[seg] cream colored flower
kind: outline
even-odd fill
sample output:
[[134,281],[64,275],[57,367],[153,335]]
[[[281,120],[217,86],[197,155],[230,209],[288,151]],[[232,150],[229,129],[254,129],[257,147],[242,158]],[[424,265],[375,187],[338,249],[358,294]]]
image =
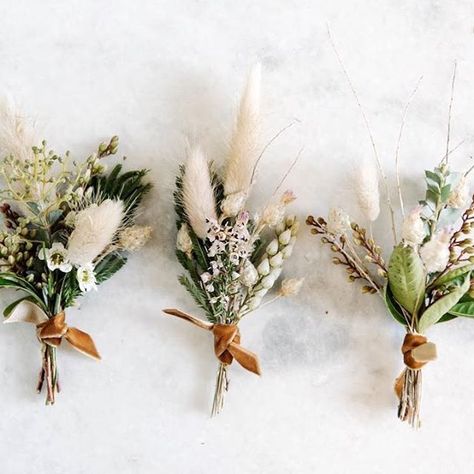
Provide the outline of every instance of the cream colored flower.
[[281,296],[286,297],[290,297],[298,295],[303,284],[305,278],[292,278],[290,279],[285,279],[282,281],[280,289],[278,293]]
[[470,191],[466,176],[463,175],[459,181],[457,185],[452,191],[448,199],[447,203],[449,207],[456,209],[464,208],[468,205],[470,197]]
[[259,276],[259,274],[257,270],[251,262],[247,262],[244,267],[241,273],[240,274],[240,279],[243,285],[247,287],[253,287],[258,280]]
[[350,226],[350,220],[348,215],[340,208],[332,208],[329,212],[328,216],[327,227],[327,231],[331,234],[336,235],[340,235],[345,233]]
[[119,236],[119,242],[120,246],[126,250],[133,251],[137,250],[145,245],[146,242],[150,239],[152,231],[152,227],[148,226],[133,225],[124,229]]
[[450,254],[449,249],[450,233],[447,229],[443,229],[432,236],[431,240],[422,246],[420,250],[420,255],[428,273],[438,272],[443,271],[448,263]]
[[413,246],[418,245],[422,243],[426,235],[424,222],[421,218],[422,206],[417,206],[406,216],[403,222],[402,227],[402,238],[406,244]]
[[176,246],[178,250],[184,253],[190,258],[193,248],[193,244],[191,238],[189,234],[189,228],[187,224],[183,223],[180,228],[178,232],[177,237]]
[[238,215],[243,208],[245,204],[247,197],[246,193],[242,192],[236,192],[238,193],[233,193],[226,196],[221,205],[221,209],[224,215],[228,217],[234,217]]

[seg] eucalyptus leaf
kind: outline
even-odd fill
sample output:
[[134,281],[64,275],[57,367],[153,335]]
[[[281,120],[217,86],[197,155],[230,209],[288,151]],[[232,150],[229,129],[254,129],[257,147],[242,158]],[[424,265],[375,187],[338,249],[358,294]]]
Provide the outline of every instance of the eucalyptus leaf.
[[459,278],[463,276],[469,272],[474,271],[474,264],[468,264],[463,266],[462,266],[452,270],[439,277],[434,281],[430,287],[435,288],[443,285]]
[[417,313],[424,301],[425,289],[425,281],[426,277],[423,263],[417,252],[411,247],[400,244],[394,248],[389,262],[388,271],[388,280],[391,291],[396,301],[412,315]]
[[419,320],[418,326],[418,330],[422,333],[431,326],[441,320],[444,315],[451,312],[452,309],[469,289],[470,285],[470,273],[464,279],[462,285],[456,287],[449,293],[443,296],[426,309]]
[[457,317],[467,317],[474,318],[474,300],[470,300],[470,301],[459,302],[452,307],[449,312],[449,314],[450,314]]

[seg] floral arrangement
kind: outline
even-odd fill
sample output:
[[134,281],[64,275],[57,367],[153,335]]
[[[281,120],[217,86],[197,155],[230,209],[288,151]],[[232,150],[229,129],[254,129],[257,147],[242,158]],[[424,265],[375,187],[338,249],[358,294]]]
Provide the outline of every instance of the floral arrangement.
[[[228,387],[228,369],[234,358],[245,369],[260,375],[260,367],[257,356],[240,345],[239,321],[245,316],[262,306],[264,298],[275,284],[281,273],[284,262],[291,255],[299,226],[294,216],[285,217],[286,207],[296,198],[290,191],[268,204],[260,215],[252,216],[246,209],[247,200],[254,182],[257,165],[262,155],[259,145],[260,117],[260,67],[256,66],[252,71],[243,94],[223,174],[219,174],[197,145],[188,149],[187,163],[182,167],[176,181],[176,190],[174,195],[177,218],[177,258],[186,271],[179,280],[203,311],[207,320],[199,319],[176,309],[165,309],[165,313],[182,318],[213,333],[215,354],[219,361],[215,393],[212,408],[212,415],[219,413],[223,408],[224,394]],[[285,279],[274,297],[269,302],[281,297],[296,295],[302,284],[302,279]]]
[[[331,209],[327,218],[308,216],[307,221],[312,233],[320,236],[322,241],[334,254],[333,263],[345,267],[350,282],[361,281],[363,293],[378,295],[384,303],[390,315],[405,328],[406,334],[402,346],[402,351],[405,368],[395,383],[395,392],[399,399],[398,417],[414,427],[420,426],[422,367],[437,357],[435,344],[429,342],[425,334],[428,329],[434,325],[460,317],[474,317],[474,297],[471,273],[474,269],[474,244],[471,235],[474,225],[474,196],[470,199],[468,176],[472,168],[463,172],[452,171],[449,162],[449,124],[446,152],[440,163],[432,170],[425,171],[426,195],[409,212],[405,212],[398,170],[398,151],[403,125],[403,121],[396,154],[397,176],[397,187],[402,223],[397,229],[396,214],[390,198],[390,190],[369,129],[370,136],[375,153],[376,165],[366,164],[360,167],[356,188],[360,210],[370,225],[368,229],[351,220],[348,214],[340,208]],[[379,175],[384,182],[395,245],[386,263],[381,248],[373,238],[372,225],[379,215]]]
[[90,335],[66,324],[65,311],[76,303],[77,299],[108,279],[126,263],[128,252],[139,248],[150,238],[151,228],[135,224],[139,204],[152,185],[143,182],[148,170],[122,172],[122,164],[117,164],[110,173],[106,173],[105,158],[115,154],[118,148],[118,137],[113,137],[108,144],[101,142],[97,151],[82,162],[71,161],[68,151],[63,157],[48,149],[45,141],[38,147],[29,143],[22,120],[12,112],[8,114],[4,113],[0,140],[3,158],[0,162],[0,177],[3,183],[0,193],[3,203],[0,208],[3,218],[3,228],[0,233],[0,287],[17,290],[23,295],[4,309],[5,322],[27,322],[35,325],[42,352],[42,366],[37,387],[39,393],[46,386],[46,404],[53,404],[60,387],[56,355],[57,350],[63,338],[77,350],[95,359],[101,359]]

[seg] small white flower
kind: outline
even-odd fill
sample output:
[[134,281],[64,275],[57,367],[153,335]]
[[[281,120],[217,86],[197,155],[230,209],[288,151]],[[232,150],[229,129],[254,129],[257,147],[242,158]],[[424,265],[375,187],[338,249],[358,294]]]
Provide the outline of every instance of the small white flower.
[[292,236],[291,233],[291,229],[287,229],[279,235],[278,239],[281,244],[284,245],[288,245]]
[[88,292],[92,290],[97,290],[96,279],[94,271],[94,265],[91,263],[81,266],[77,270],[77,279],[79,283],[80,290],[83,292]]
[[119,237],[119,242],[122,247],[126,250],[131,251],[135,251],[139,249],[144,246],[146,242],[150,239],[152,231],[152,227],[148,226],[133,225],[126,228],[120,232]]
[[226,196],[222,203],[221,207],[222,211],[225,216],[232,217],[237,216],[244,206],[246,201],[247,197],[246,193],[242,192],[236,192],[238,193],[233,193]]
[[285,279],[283,280],[279,291],[279,295],[285,297],[289,297],[296,296],[299,292],[303,284],[305,278],[292,278],[290,279]]
[[253,287],[258,280],[259,275],[258,272],[254,266],[251,262],[247,262],[244,267],[241,273],[240,278],[241,282],[247,287]]
[[402,229],[402,238],[406,244],[413,246],[418,245],[422,243],[425,237],[425,226],[423,221],[421,218],[422,206],[417,206],[406,216],[403,222]]
[[211,274],[207,272],[205,272],[201,274],[200,277],[203,283],[205,283],[209,282],[212,278]]
[[264,276],[269,274],[270,270],[270,266],[269,261],[266,257],[262,262],[258,265],[257,270],[259,274]]
[[452,191],[448,199],[447,203],[449,207],[456,209],[464,208],[468,205],[470,197],[470,191],[466,176],[463,175],[459,181],[457,185]]
[[271,267],[281,267],[281,266],[283,262],[283,256],[281,252],[278,252],[277,254],[271,257],[269,262]]
[[210,293],[214,292],[215,289],[213,284],[212,283],[208,285],[206,285],[205,289]]
[[178,232],[177,237],[176,246],[178,250],[184,253],[189,257],[191,256],[193,248],[193,244],[190,236],[188,227],[186,223],[181,225],[181,226]]
[[277,239],[273,239],[268,245],[266,249],[266,253],[271,256],[275,255],[278,251],[279,247],[278,241]]
[[328,216],[327,225],[327,230],[329,233],[337,236],[345,233],[350,226],[350,220],[348,215],[340,208],[332,208],[329,212]]
[[423,245],[420,250],[420,255],[428,273],[438,272],[443,271],[448,263],[450,255],[449,249],[450,233],[447,228],[442,230],[433,235],[430,241]]
[[68,257],[68,253],[63,244],[57,242],[52,244],[52,247],[48,249],[42,249],[39,251],[38,258],[41,260],[46,260],[47,265],[49,270],[53,271],[57,269],[65,273],[71,272],[72,265],[69,261]]

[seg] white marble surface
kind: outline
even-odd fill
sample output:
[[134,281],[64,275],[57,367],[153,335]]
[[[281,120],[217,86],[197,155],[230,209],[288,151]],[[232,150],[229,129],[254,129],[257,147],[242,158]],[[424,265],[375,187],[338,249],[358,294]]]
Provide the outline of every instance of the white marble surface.
[[[300,299],[260,311],[242,324],[245,346],[259,353],[265,374],[259,379],[233,365],[226,410],[217,420],[208,417],[216,364],[210,336],[184,323],[160,315],[160,308],[172,305],[193,311],[193,304],[175,280],[180,270],[173,256],[174,222],[170,194],[177,165],[183,158],[184,138],[188,133],[200,137],[215,160],[223,154],[238,93],[250,64],[260,59],[264,67],[264,104],[267,139],[295,118],[301,120],[269,150],[261,169],[257,190],[266,195],[302,145],[304,155],[287,182],[300,196],[295,208],[302,220],[309,213],[325,213],[329,205],[340,204],[356,212],[351,189],[351,169],[371,152],[362,121],[327,40],[326,25],[328,21],[367,112],[389,176],[393,177],[393,156],[403,105],[420,75],[425,76],[408,118],[402,148],[402,177],[407,199],[413,203],[422,192],[422,171],[443,155],[452,64],[458,59],[458,78],[453,116],[453,143],[467,139],[453,160],[464,169],[473,150],[474,5],[468,0],[341,1],[289,0],[246,1],[1,1],[0,86],[14,95],[58,150],[69,148],[78,156],[84,156],[101,140],[117,132],[131,166],[150,167],[156,187],[144,216],[156,229],[152,243],[98,293],[84,299],[80,311],[70,311],[70,321],[92,334],[104,358],[97,364],[62,346],[59,355],[63,392],[52,409],[34,391],[39,361],[38,343],[30,326],[0,327],[0,470],[1,474],[158,473],[462,473],[472,472],[474,424],[474,325],[468,320],[455,321],[430,331],[441,357],[425,369],[423,429],[416,433],[397,421],[392,384],[401,367],[399,348],[403,332],[388,316],[376,297],[362,296],[329,261],[317,240],[303,228],[295,256],[285,272],[308,277]],[[389,232],[383,220],[376,227],[376,236],[388,246]]]

